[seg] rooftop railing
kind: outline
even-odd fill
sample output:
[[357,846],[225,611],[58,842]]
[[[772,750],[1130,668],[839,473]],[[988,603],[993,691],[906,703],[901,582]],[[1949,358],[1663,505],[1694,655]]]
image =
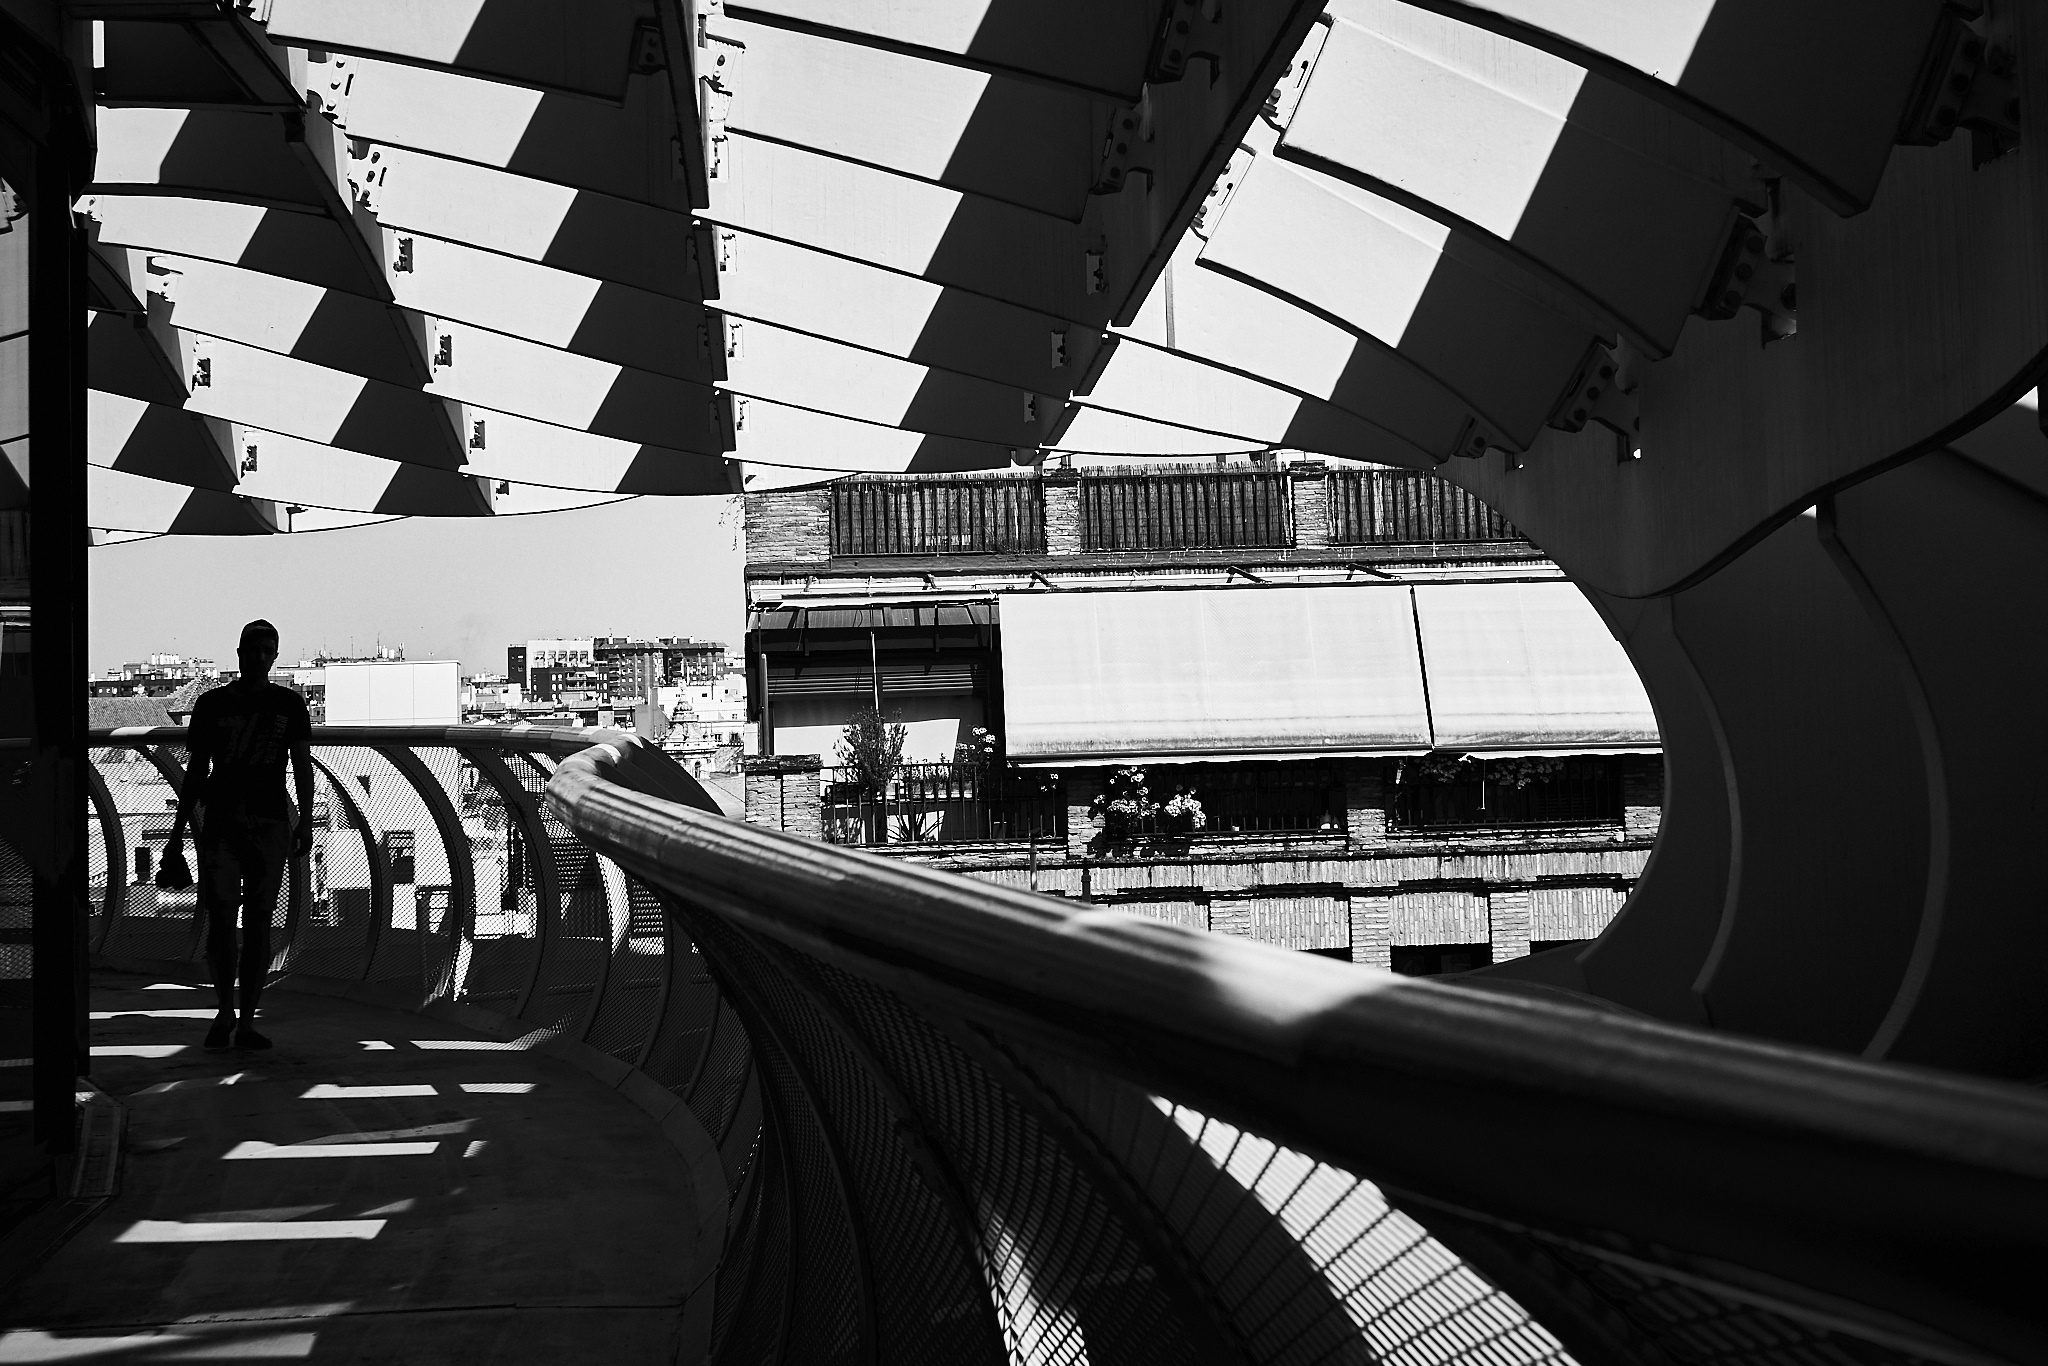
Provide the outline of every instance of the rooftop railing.
[[1331,543],[1341,545],[1392,543],[1421,544],[1522,541],[1521,533],[1500,514],[1466,490],[1432,474],[1422,471],[1333,469],[1326,475]]
[[[705,1234],[723,1247],[700,1357],[714,1362],[1435,1363],[2015,1363],[2048,1357],[2037,1289],[2048,1258],[2048,1098],[2015,1087],[1666,1025],[1561,993],[1416,980],[991,886],[721,818],[664,756],[630,737],[480,729],[344,733],[316,732],[331,844],[363,859],[369,923],[316,921],[309,868],[280,902],[279,969],[351,979],[501,1021],[506,1033],[602,1054],[611,1079],[702,1153],[725,1208]],[[122,842],[148,783],[125,767],[174,768],[182,731],[97,736],[102,951],[193,950],[191,916],[137,915],[119,892]],[[413,829],[414,894],[400,896],[380,851],[400,824]]]

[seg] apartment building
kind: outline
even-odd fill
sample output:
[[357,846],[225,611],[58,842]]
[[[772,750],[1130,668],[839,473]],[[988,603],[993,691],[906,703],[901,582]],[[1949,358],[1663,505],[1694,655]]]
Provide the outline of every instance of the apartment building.
[[[1617,914],[1646,859],[1661,815],[1661,749],[1648,701],[1620,649],[1583,595],[1492,508],[1426,472],[1280,460],[1209,467],[1108,465],[969,475],[866,476],[747,496],[748,706],[762,754],[749,758],[749,818],[1000,882],[1410,972],[1455,971],[1593,937]],[[842,762],[846,723],[864,707],[903,727],[902,762],[880,783]]]

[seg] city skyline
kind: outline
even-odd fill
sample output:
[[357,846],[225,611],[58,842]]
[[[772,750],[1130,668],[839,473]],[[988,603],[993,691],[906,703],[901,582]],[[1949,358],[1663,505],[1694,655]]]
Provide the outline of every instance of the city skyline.
[[[165,538],[97,548],[89,554],[90,599],[88,669],[96,674],[157,652],[212,659],[231,669],[239,626],[258,615],[274,621],[281,633],[281,660],[295,661],[321,652],[373,655],[378,646],[403,646],[409,659],[456,658],[465,674],[503,672],[506,642],[568,636],[690,636],[736,644],[745,633],[738,520],[720,500],[633,500],[544,518],[407,520],[341,531],[277,538]],[[417,591],[420,564],[432,564],[440,577],[432,591]],[[203,589],[165,600],[167,583]],[[532,568],[554,562],[574,571],[551,576]]]

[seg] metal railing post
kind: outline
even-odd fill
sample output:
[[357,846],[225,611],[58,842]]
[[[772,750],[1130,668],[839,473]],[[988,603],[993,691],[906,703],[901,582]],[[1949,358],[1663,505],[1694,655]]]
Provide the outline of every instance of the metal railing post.
[[374,835],[361,806],[329,767],[316,755],[312,761],[316,770],[326,777],[331,790],[364,844],[371,887],[370,923],[364,946],[364,961],[360,978],[368,981],[374,966],[381,928],[391,911],[390,883],[383,848]]
[[[454,980],[460,963],[460,947],[473,933],[476,897],[474,858],[471,844],[453,803],[433,773],[413,749],[401,746],[379,746],[378,750],[414,788],[425,805],[439,833],[448,865],[451,903],[448,914],[451,949],[448,963],[440,974],[441,980],[427,989],[427,999],[457,994],[461,984]],[[416,912],[415,931],[424,937],[426,931],[419,925]]]
[[582,1026],[577,1035],[579,1042],[587,1039],[605,1004],[605,998],[612,979],[615,960],[626,947],[630,932],[631,905],[623,871],[613,862],[592,850],[591,857],[600,883],[603,888],[607,911],[608,935],[607,951],[603,955]]
[[[633,893],[637,886],[661,909],[661,971],[654,984],[655,998],[646,1026],[636,1044],[631,1061],[636,1068],[644,1068],[660,1035],[672,996],[678,955],[666,907],[654,889],[621,869],[620,874],[625,887],[626,938],[629,944],[632,937]],[[685,940],[685,953],[689,946]]]
[[102,951],[119,916],[125,912],[126,902],[128,853],[123,826],[104,777],[88,751],[83,767],[89,799],[100,819],[107,856],[108,871],[100,931],[91,941],[89,952],[96,954]]
[[560,912],[560,897],[551,845],[534,796],[518,780],[498,752],[467,745],[463,750],[498,791],[509,812],[518,820],[527,845],[529,866],[536,886],[535,953],[511,1015],[523,1018],[541,974],[542,965],[553,941]]

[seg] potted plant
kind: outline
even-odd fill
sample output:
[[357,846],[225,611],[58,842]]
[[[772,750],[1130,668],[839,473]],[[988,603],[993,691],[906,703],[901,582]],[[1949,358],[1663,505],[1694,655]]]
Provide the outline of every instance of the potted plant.
[[1153,798],[1145,769],[1132,767],[1112,770],[1106,789],[1092,800],[1091,811],[1103,823],[1102,841],[1109,846],[1125,845],[1151,834],[1184,839],[1206,827],[1206,814],[1193,789],[1178,789],[1163,802]]
[[1142,832],[1146,824],[1158,811],[1158,804],[1151,800],[1144,770],[1139,768],[1120,768],[1112,771],[1105,791],[1096,795],[1091,802],[1091,813],[1102,821],[1104,838],[1113,843],[1129,840]]
[[1158,825],[1163,832],[1180,836],[1190,836],[1206,827],[1206,814],[1194,791],[1190,789],[1178,792],[1159,807]]
[[877,844],[886,841],[886,813],[889,786],[902,765],[902,755],[908,733],[906,724],[888,722],[873,706],[857,709],[849,718],[835,749],[863,803],[873,804],[862,835],[863,842]]

